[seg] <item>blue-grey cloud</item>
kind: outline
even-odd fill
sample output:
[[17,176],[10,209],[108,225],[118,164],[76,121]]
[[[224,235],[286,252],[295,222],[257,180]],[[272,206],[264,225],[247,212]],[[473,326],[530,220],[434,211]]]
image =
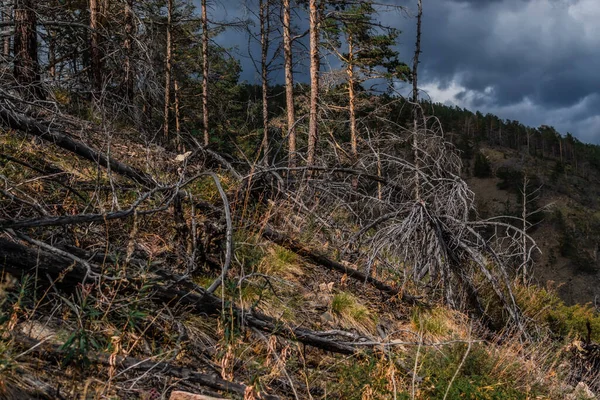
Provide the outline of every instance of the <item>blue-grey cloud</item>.
[[[501,118],[516,119],[534,126],[545,124],[554,125],[562,132],[571,132],[582,140],[600,143],[600,62],[600,2],[596,0],[424,0],[424,8],[420,84],[434,100],[453,103],[460,106],[498,114]],[[406,6],[410,15],[387,11],[381,14],[382,23],[402,30],[398,47],[403,61],[410,62],[413,56],[415,27],[414,15],[416,0],[382,0],[389,4]],[[224,45],[238,45],[240,55],[247,54],[247,41],[242,32],[226,31],[216,39]],[[223,0],[220,13],[232,17],[247,15],[238,1]],[[246,58],[241,61],[244,68],[243,79],[253,81],[257,76],[251,62]],[[297,80],[306,81],[308,70],[302,60],[303,51],[298,59]],[[301,10],[295,24],[306,28],[305,15]]]
[[[564,133],[570,131],[583,140],[600,143],[600,109],[597,104],[600,93],[600,54],[600,28],[596,22],[600,16],[600,3],[596,0],[492,0],[488,1],[430,0],[424,3],[422,59],[420,86],[427,88],[433,99],[497,114],[504,118],[517,119],[532,125],[553,124]],[[415,33],[414,21],[401,21],[406,27],[403,33],[410,37]],[[414,45],[405,37],[401,49],[409,58]],[[402,2],[409,7],[414,7],[413,1]]]

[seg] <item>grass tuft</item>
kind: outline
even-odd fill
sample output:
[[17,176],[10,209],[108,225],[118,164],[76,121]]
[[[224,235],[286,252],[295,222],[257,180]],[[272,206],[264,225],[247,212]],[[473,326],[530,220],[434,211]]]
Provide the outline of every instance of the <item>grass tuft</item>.
[[339,292],[332,297],[331,304],[331,310],[338,318],[342,325],[354,328],[360,332],[365,333],[369,333],[375,331],[376,318],[366,306],[360,303],[358,299],[353,294],[346,292]]

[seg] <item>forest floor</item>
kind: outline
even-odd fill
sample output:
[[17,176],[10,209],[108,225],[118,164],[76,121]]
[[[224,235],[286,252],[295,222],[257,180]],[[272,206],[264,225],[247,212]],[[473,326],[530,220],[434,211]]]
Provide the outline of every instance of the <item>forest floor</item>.
[[[0,398],[97,399],[123,398],[160,399],[177,390],[228,398],[259,399],[447,399],[462,398],[493,399],[589,399],[600,387],[597,372],[580,355],[589,321],[593,342],[600,340],[600,318],[590,306],[566,306],[552,291],[514,283],[518,303],[532,328],[528,337],[510,328],[490,329],[480,317],[452,309],[440,301],[427,298],[416,288],[383,270],[369,271],[342,256],[325,231],[311,224],[310,215],[298,215],[292,202],[256,193],[226,165],[219,166],[212,155],[198,151],[182,157],[161,147],[135,142],[133,132],[108,137],[99,129],[87,129],[85,138],[73,131],[69,137],[151,176],[157,183],[156,187],[122,174],[27,133],[5,130],[0,133],[0,176],[4,179],[0,241],[2,279],[0,287]],[[213,294],[209,290],[227,264],[229,268]],[[217,183],[221,185],[228,201],[225,205]]]

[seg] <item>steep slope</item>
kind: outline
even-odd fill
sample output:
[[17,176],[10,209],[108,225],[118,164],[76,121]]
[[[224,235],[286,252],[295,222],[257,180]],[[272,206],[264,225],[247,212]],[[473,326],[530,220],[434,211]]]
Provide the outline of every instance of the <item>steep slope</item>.
[[539,285],[554,287],[565,301],[571,304],[590,302],[597,305],[600,298],[600,261],[597,254],[600,241],[600,205],[598,200],[600,193],[600,177],[592,173],[586,176],[577,175],[571,166],[564,166],[554,158],[541,158],[529,156],[522,151],[482,143],[479,151],[491,166],[490,177],[480,178],[474,176],[475,160],[465,160],[470,169],[467,180],[469,185],[476,194],[480,216],[487,218],[494,216],[507,215],[515,218],[515,224],[520,225],[523,208],[523,178],[529,178],[528,191],[539,190],[534,196],[535,200],[527,203],[527,212],[543,209],[532,221],[534,225],[529,231],[541,249],[541,253],[536,258],[534,275]]
[[[71,137],[105,149],[110,139],[111,155],[163,183],[148,189],[149,180],[136,181],[54,145],[13,130],[0,135],[3,180],[1,245],[3,277],[0,320],[1,390],[5,397],[71,398],[82,394],[98,398],[159,398],[175,389],[240,398],[388,399],[393,398],[563,398],[587,390],[573,387],[581,380],[594,389],[593,368],[575,363],[587,356],[585,344],[577,344],[568,353],[561,350],[571,335],[586,336],[585,321],[591,321],[592,341],[600,339],[600,319],[588,308],[568,309],[550,293],[517,285],[513,291],[537,338],[524,342],[521,334],[508,329],[495,332],[484,327],[484,321],[418,295],[398,277],[343,259],[338,249],[329,245],[332,233],[306,223],[310,215],[295,215],[292,201],[263,201],[227,168],[213,169],[226,191],[233,217],[232,260],[223,283],[214,294],[206,292],[227,264],[227,219],[221,196],[206,166],[216,162],[200,150],[183,158],[158,146],[149,148],[124,134],[108,137],[89,128],[85,137]],[[294,240],[276,240],[277,235],[264,235],[272,225]],[[492,300],[487,311],[491,314],[503,313]],[[17,226],[28,220],[31,227]]]

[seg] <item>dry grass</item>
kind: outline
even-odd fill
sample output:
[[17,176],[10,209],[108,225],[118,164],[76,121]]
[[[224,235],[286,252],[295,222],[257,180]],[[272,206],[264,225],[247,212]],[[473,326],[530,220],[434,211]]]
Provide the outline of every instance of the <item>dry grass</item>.
[[377,318],[368,307],[361,303],[358,297],[348,292],[339,292],[332,296],[330,307],[332,312],[335,316],[340,325],[346,328],[354,329],[363,334],[374,334]]

